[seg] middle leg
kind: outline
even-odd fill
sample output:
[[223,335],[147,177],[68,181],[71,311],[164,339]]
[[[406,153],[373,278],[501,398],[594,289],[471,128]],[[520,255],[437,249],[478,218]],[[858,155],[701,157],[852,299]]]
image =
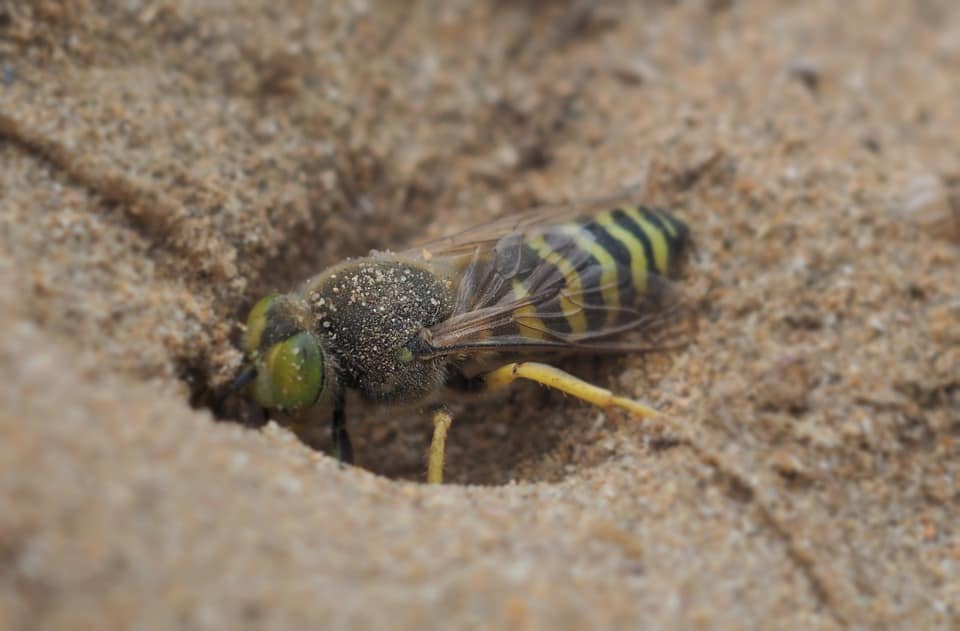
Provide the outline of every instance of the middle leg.
[[434,412],[433,417],[434,429],[429,454],[427,480],[428,484],[441,484],[443,480],[443,472],[445,456],[445,446],[447,433],[452,423],[452,417],[444,407],[439,407]]

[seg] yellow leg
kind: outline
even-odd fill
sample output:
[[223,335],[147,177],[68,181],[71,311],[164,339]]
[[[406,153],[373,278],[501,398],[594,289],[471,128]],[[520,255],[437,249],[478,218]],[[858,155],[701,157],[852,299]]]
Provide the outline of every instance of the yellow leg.
[[443,480],[444,457],[445,453],[445,445],[447,433],[452,423],[452,416],[444,409],[439,409],[435,411],[433,418],[434,428],[429,454],[427,480],[429,484],[441,484]]
[[528,379],[561,391],[602,408],[618,407],[643,417],[659,416],[659,412],[653,408],[637,401],[615,395],[609,390],[593,385],[550,365],[534,362],[519,362],[505,365],[487,374],[484,378],[486,389],[495,390],[505,387],[517,379]]

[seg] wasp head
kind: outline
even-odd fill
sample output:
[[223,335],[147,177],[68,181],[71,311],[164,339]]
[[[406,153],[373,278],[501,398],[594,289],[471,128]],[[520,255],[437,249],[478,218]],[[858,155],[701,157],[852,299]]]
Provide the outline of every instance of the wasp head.
[[310,330],[308,309],[303,300],[294,295],[267,295],[250,310],[244,341],[244,350],[250,364],[235,380],[231,388],[238,389],[249,386],[254,400],[263,408],[293,411],[312,406],[331,389],[325,385],[332,381],[332,370],[328,366],[318,337]]

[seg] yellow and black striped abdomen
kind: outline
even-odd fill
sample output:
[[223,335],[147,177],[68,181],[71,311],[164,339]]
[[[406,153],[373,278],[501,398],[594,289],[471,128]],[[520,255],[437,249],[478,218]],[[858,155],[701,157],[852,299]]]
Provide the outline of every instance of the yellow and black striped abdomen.
[[525,235],[516,246],[519,250],[513,258],[517,263],[512,279],[511,293],[516,298],[530,298],[530,304],[517,310],[516,319],[523,335],[546,340],[551,333],[568,334],[598,333],[636,319],[653,308],[666,284],[663,279],[676,275],[689,241],[689,231],[684,223],[664,211],[634,206],[613,209],[574,221],[541,227]]

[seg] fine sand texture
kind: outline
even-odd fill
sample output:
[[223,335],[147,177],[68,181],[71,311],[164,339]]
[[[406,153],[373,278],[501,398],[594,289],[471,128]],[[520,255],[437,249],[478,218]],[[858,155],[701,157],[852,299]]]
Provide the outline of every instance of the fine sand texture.
[[[565,0],[248,0],[0,1],[0,629],[479,628],[959,628],[960,609],[960,5],[950,0],[767,1]],[[412,245],[534,206],[598,198],[628,190],[686,220],[697,244],[682,284],[696,315],[696,334],[670,352],[563,361],[566,370],[662,409],[664,417],[642,422],[616,410],[606,413],[529,383],[488,400],[452,399],[446,486],[423,485],[431,424],[423,409],[384,409],[348,400],[358,467],[341,466],[331,456],[325,416],[297,436],[238,396],[213,404],[241,364],[242,321],[253,303],[347,257]]]

